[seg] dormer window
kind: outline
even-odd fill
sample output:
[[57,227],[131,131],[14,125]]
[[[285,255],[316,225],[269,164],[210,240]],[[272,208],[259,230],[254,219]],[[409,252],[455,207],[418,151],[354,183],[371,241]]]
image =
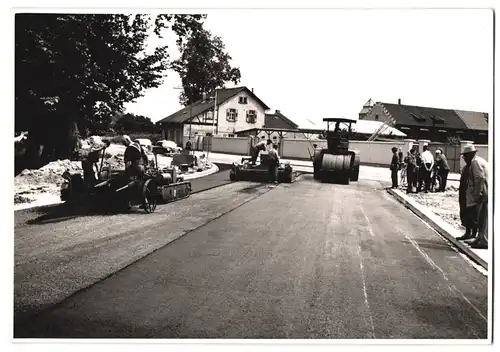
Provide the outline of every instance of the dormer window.
[[248,103],[247,98],[248,97],[240,96],[239,99],[239,104],[246,104]]

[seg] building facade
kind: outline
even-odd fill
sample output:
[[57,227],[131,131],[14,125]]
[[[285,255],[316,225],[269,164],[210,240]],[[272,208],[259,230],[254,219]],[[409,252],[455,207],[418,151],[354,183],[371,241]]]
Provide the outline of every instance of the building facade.
[[474,141],[477,144],[488,144],[488,113],[476,112],[448,109],[443,109],[417,106],[403,105],[400,99],[397,104],[377,102],[369,108],[364,106],[359,116],[360,120],[367,120],[384,122],[395,121],[390,125],[406,134],[408,138],[419,140],[428,140],[445,143],[451,138]]
[[180,110],[157,122],[162,130],[163,138],[175,141],[178,144],[183,144],[185,137],[192,139],[196,136],[208,136],[215,135],[225,137],[235,137],[237,131],[263,127],[265,123],[265,115],[269,107],[253,93],[253,89],[251,90],[246,87],[237,87],[226,89],[218,89],[215,95],[217,102],[210,98],[198,101]]

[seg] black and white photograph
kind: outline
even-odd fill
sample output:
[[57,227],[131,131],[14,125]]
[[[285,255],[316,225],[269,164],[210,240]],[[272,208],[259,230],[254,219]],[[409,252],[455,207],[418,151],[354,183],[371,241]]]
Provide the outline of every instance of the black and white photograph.
[[14,135],[13,226],[6,228],[9,280],[8,293],[11,344],[82,342],[227,342],[249,344],[260,342],[346,344],[442,344],[491,345],[493,338],[493,189],[495,11],[479,0],[477,8],[351,7],[342,2],[325,5],[252,2],[186,5],[176,1],[147,5],[139,2],[106,8],[12,6],[12,64],[13,123]]

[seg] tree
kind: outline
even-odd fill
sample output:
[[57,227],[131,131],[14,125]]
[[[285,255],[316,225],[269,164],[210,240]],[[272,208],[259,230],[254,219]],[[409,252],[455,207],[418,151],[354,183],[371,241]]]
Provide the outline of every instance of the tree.
[[225,83],[230,82],[238,84],[241,78],[241,74],[239,68],[232,67],[230,63],[232,59],[230,55],[225,52],[225,46],[221,38],[217,36],[213,37],[209,30],[202,29],[201,30],[192,32],[185,43],[180,43],[179,48],[181,52],[181,57],[172,63],[172,68],[181,76],[182,84],[184,90],[179,99],[181,103],[186,106],[201,99],[204,93],[209,93],[214,92],[216,88],[224,86]]
[[160,15],[153,18],[146,15],[134,15],[80,14],[76,15],[56,14],[17,14],[15,24],[15,91],[16,99],[15,106],[16,130],[26,130],[30,132],[28,152],[35,155],[40,146],[44,144],[44,153],[54,153],[47,158],[64,158],[70,156],[72,133],[79,130],[81,134],[106,132],[113,116],[123,109],[123,105],[140,97],[145,89],[161,86],[170,62],[166,46],[157,47],[152,53],[146,53],[146,43],[152,28],[155,35],[161,36],[165,29],[171,28],[178,37],[177,44],[182,46],[185,38],[202,29],[202,15]]
[[122,116],[119,120],[117,120],[114,126],[115,131],[119,131],[121,133],[133,133],[131,132],[140,133],[153,133],[157,131],[157,127],[149,118],[144,116],[127,113]]

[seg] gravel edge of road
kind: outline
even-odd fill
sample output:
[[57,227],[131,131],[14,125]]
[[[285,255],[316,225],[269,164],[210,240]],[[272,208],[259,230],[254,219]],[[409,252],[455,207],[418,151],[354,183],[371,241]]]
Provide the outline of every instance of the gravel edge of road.
[[439,234],[459,249],[459,251],[463,253],[468,257],[474,262],[478,264],[486,270],[488,270],[488,263],[484,260],[478,255],[470,248],[466,245],[459,241],[440,224],[431,217],[426,212],[422,207],[407,199],[402,195],[392,189],[388,188],[388,193],[410,210],[417,216],[428,224]]

